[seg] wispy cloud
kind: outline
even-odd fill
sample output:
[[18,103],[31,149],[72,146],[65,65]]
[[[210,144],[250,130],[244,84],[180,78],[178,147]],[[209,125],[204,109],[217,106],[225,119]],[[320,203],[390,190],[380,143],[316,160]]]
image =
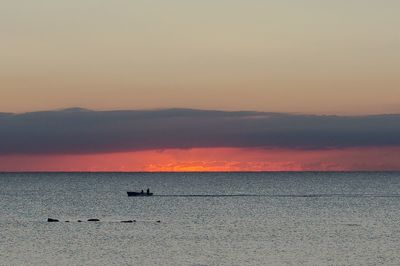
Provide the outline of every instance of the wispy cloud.
[[93,111],[81,109],[69,109],[58,111],[35,112],[20,114],[0,113],[0,154],[78,154],[133,151],[178,148],[226,147],[251,148],[314,149],[337,149],[353,147],[377,147],[400,146],[400,115],[348,116],[303,115],[299,114],[256,112],[241,111],[237,112],[182,109],[116,111]]

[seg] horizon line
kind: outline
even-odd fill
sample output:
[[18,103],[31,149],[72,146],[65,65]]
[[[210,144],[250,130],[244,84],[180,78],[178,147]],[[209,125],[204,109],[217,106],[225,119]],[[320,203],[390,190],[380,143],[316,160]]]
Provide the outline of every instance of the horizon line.
[[269,170],[257,171],[0,171],[0,174],[6,174],[13,173],[17,174],[22,173],[34,173],[32,174],[41,173],[73,173],[71,174],[78,173],[142,173],[146,174],[151,173],[158,173],[156,174],[163,173],[169,174],[184,173],[322,173],[320,172],[327,173],[368,173],[391,172],[400,172],[400,168],[399,170],[281,170],[283,171],[278,170],[274,170],[268,171]]

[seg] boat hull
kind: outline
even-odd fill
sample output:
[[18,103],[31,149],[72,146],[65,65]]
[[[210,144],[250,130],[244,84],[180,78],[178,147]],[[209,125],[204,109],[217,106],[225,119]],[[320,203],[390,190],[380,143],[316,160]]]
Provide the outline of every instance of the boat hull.
[[153,193],[149,193],[133,192],[127,192],[128,197],[144,197],[153,196]]

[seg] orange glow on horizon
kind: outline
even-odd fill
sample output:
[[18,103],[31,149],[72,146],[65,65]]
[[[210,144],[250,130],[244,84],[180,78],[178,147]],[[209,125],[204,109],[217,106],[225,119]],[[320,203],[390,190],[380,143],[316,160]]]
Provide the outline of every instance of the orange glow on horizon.
[[59,171],[118,172],[193,172],[234,171],[348,171],[365,170],[369,171],[380,170],[400,170],[400,161],[395,158],[400,158],[400,146],[390,148],[356,148],[329,150],[284,150],[280,149],[272,150],[236,148],[206,148],[157,150],[117,153],[81,155],[18,155],[0,156],[0,171]]

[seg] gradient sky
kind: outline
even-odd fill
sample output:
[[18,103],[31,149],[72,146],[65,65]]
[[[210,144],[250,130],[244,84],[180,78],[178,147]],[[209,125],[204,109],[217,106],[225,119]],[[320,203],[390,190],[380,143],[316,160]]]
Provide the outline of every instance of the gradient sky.
[[62,108],[77,106],[95,109],[135,109],[180,107],[210,109],[349,114],[384,113],[400,112],[400,15],[400,0],[342,0],[332,1],[310,0],[293,1],[281,0],[209,0],[195,1],[181,0],[159,1],[137,0],[132,1],[78,0],[21,0],[17,1],[1,1],[0,16],[0,59],[0,112],[21,112]]
[[[400,170],[400,116],[391,114],[400,114],[400,0],[290,0],[204,0],[200,1],[184,0],[114,0],[38,0],[0,1],[0,171],[85,171],[143,171],[338,170]],[[87,108],[94,111],[75,109],[63,110],[72,107]],[[234,113],[203,110],[239,111]],[[34,112],[40,110],[59,110],[52,112]],[[134,110],[120,112],[114,110]]]

